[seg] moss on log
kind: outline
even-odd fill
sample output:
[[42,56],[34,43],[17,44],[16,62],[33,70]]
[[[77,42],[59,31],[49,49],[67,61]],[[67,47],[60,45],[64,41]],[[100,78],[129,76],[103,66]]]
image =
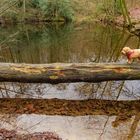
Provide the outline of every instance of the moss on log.
[[0,82],[13,82],[34,83],[48,83],[55,84],[60,83],[81,82],[98,82],[116,80],[140,80],[140,65],[134,64],[130,65],[124,64],[113,64],[105,63],[101,64],[95,63],[77,63],[73,64],[69,63],[64,63],[44,64],[17,64],[5,63],[1,63],[0,66]]

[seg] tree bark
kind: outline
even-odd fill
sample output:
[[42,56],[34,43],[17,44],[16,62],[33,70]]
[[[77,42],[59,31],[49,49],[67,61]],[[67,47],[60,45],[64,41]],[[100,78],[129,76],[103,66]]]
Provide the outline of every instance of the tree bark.
[[98,82],[116,80],[140,80],[140,65],[136,64],[130,64],[132,65],[124,64],[115,64],[104,63],[100,64],[96,63],[76,63],[70,64],[72,63],[63,63],[43,64],[17,64],[5,63],[1,63],[0,66],[0,82],[12,82],[33,83],[48,83],[55,84],[60,83],[81,82]]
[[102,100],[98,99],[82,100],[75,100],[55,99],[11,99],[5,98],[1,99],[0,100],[0,114],[32,114],[32,113],[36,114],[53,115],[76,116],[95,115],[120,116],[124,116],[128,117],[136,115],[140,112],[140,100],[132,101],[122,101]]

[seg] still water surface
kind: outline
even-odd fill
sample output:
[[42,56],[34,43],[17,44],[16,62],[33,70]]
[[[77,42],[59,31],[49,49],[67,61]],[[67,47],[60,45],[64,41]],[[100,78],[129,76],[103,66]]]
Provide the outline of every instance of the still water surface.
[[[0,83],[0,89],[1,105],[0,118],[0,129],[14,130],[20,134],[28,134],[38,132],[55,132],[61,138],[64,140],[129,140],[140,140],[140,121],[139,123],[140,115],[140,81],[113,81],[111,82],[106,82],[94,84],[84,83],[58,84],[59,85],[41,84],[32,84],[10,83]],[[102,62],[107,62],[126,63],[126,58],[120,55],[120,51],[124,46],[128,46],[132,48],[138,48],[140,45],[140,40],[139,38],[128,33],[124,30],[120,30],[112,26],[105,26],[97,24],[89,24],[75,25],[69,24],[71,25],[38,25],[36,26],[20,25],[12,27],[10,26],[0,28],[0,62],[27,63],[47,63],[64,62],[68,63],[79,62],[93,62],[97,63]],[[86,100],[91,98],[97,105],[96,111],[92,114],[90,112],[92,109],[91,105],[87,107],[86,113],[81,114],[81,110],[78,109],[82,103],[82,100]],[[54,98],[61,99],[63,106],[68,106],[63,109],[60,106],[59,114],[55,109],[60,105],[54,102]],[[48,106],[51,98],[51,113],[46,113],[45,106]],[[23,104],[19,111],[18,107],[13,105],[16,104]],[[38,104],[36,99],[40,99],[42,101],[42,105]],[[14,98],[21,98],[20,103]],[[10,98],[10,101],[5,102],[6,98]],[[24,103],[24,98],[27,98],[27,103]],[[69,99],[71,108],[67,105]],[[78,106],[74,101],[79,101]],[[113,104],[115,100],[118,104]],[[75,112],[74,109],[77,106],[77,110]],[[106,99],[108,100],[105,106]],[[68,113],[73,112],[73,115]]]

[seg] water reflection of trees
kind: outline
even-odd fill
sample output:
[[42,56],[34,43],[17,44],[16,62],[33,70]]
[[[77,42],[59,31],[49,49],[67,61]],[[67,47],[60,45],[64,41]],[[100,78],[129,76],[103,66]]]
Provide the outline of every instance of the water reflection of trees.
[[100,62],[111,62],[123,60],[120,56],[120,51],[126,44],[132,47],[137,48],[139,42],[139,38],[135,37],[128,33],[119,30],[114,27],[110,26],[103,26],[94,24],[92,25],[83,25],[79,26],[69,25],[61,26],[63,25],[49,25],[43,26],[45,25],[31,26],[21,26],[0,28],[2,38],[0,38],[1,45],[0,55],[1,61],[6,62],[24,62],[29,63],[64,62],[87,62],[91,61]]

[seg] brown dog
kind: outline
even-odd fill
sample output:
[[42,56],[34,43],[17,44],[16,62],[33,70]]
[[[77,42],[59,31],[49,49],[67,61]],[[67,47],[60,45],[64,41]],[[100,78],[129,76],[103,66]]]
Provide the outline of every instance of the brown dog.
[[124,47],[121,52],[123,55],[127,56],[127,63],[131,64],[133,59],[134,59],[138,58],[140,61],[140,49],[132,49],[128,47]]

